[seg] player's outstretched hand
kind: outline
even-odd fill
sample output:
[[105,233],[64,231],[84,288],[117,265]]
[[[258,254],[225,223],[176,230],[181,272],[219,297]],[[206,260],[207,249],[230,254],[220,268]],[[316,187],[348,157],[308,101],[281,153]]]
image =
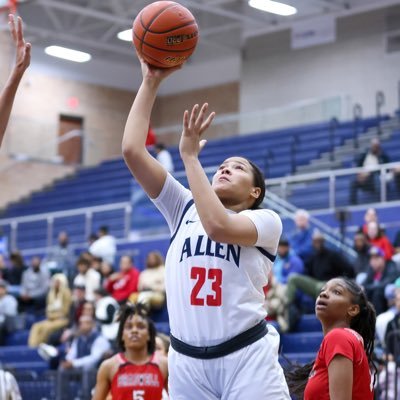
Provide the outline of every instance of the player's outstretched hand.
[[190,157],[198,157],[198,155],[207,142],[206,140],[201,140],[201,136],[207,129],[209,127],[215,116],[215,112],[211,112],[206,119],[206,115],[208,108],[208,103],[204,103],[200,109],[198,103],[193,107],[189,117],[189,111],[185,110],[183,117],[183,130],[179,147],[181,158]]
[[16,50],[16,55],[15,68],[17,73],[23,74],[30,64],[31,56],[31,44],[25,42],[23,31],[22,21],[21,17],[17,17],[17,21],[15,21],[14,15],[10,14],[8,19],[8,23],[11,35],[15,44]]
[[152,82],[159,83],[170,75],[174,72],[182,68],[182,64],[176,67],[170,68],[159,68],[149,65],[137,51],[137,55],[141,65],[143,80],[147,80]]

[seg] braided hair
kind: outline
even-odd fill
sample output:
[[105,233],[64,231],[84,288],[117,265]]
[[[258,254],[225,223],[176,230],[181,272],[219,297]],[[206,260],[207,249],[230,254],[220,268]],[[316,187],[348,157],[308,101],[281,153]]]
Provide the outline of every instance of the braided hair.
[[142,318],[147,322],[148,326],[149,340],[147,346],[147,350],[149,355],[154,354],[156,347],[155,341],[156,333],[156,329],[154,324],[152,320],[148,317],[147,313],[147,309],[140,303],[135,304],[127,303],[122,309],[119,316],[119,327],[116,340],[119,348],[123,351],[125,351],[125,345],[123,339],[123,334],[124,328],[126,321],[136,315],[140,316]]
[[[345,287],[352,294],[352,303],[358,305],[359,305],[360,312],[350,320],[350,328],[357,332],[363,337],[364,347],[370,367],[374,372],[374,385],[375,383],[377,369],[373,361],[374,341],[375,337],[376,315],[375,308],[368,300],[364,290],[354,281],[344,277],[337,278],[335,279],[340,279]],[[305,389],[307,382],[315,361],[313,361],[303,366],[286,369],[285,374],[291,395],[295,395],[297,399],[303,399]]]

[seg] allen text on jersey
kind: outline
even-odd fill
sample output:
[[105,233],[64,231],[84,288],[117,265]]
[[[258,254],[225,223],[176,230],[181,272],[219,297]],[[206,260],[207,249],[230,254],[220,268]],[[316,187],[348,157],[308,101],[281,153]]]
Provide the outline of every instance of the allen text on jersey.
[[240,253],[241,247],[236,245],[214,242],[209,238],[202,235],[195,237],[189,237],[184,240],[182,249],[181,253],[180,262],[184,259],[195,256],[203,256],[203,255],[215,257],[227,260],[228,261],[233,261],[237,267],[239,267]]

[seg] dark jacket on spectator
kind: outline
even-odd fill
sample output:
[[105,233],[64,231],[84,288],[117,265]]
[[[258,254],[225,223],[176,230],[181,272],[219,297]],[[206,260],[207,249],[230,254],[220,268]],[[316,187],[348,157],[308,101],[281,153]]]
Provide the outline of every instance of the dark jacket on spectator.
[[389,261],[386,265],[379,279],[375,279],[376,273],[370,266],[368,270],[366,279],[363,285],[367,295],[368,299],[372,302],[375,307],[377,316],[378,315],[387,310],[387,301],[384,294],[385,288],[389,283],[393,283],[399,275],[396,266],[393,262]]
[[355,278],[355,272],[353,267],[340,253],[324,247],[320,251],[313,254],[305,266],[305,271],[307,275],[320,281],[327,281],[336,277],[342,276],[346,276],[350,278]]
[[388,324],[385,336],[385,341],[387,353],[393,355],[397,361],[397,363],[400,363],[400,313],[397,313],[393,320],[391,320]]

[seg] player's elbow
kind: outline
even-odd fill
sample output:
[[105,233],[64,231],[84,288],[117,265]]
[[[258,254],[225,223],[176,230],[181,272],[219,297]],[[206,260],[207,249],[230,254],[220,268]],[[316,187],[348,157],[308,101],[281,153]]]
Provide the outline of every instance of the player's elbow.
[[134,156],[135,150],[134,152],[134,148],[127,140],[123,140],[122,143],[122,153],[125,160],[128,158],[128,159]]
[[122,151],[123,157],[125,161],[130,168],[134,167],[136,163],[140,163],[141,158],[143,154],[143,152],[144,151],[140,152],[131,144],[123,141],[122,144]]

